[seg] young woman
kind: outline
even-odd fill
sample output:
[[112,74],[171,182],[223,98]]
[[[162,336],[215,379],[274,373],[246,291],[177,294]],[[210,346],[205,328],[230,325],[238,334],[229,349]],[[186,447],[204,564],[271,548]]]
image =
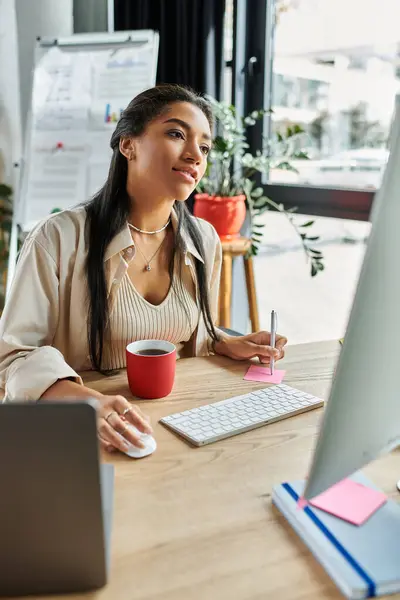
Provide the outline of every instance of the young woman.
[[262,332],[231,338],[215,328],[220,273],[221,249],[217,234],[209,223],[190,216],[184,203],[204,174],[211,145],[212,113],[206,100],[188,89],[174,85],[163,85],[148,90],[135,97],[123,113],[111,138],[112,157],[108,177],[102,189],[85,205],[53,215],[40,224],[28,235],[20,254],[13,283],[0,323],[0,383],[5,389],[5,400],[59,400],[95,397],[98,401],[98,433],[101,444],[105,449],[124,449],[123,433],[129,442],[141,446],[139,438],[126,428],[125,419],[142,431],[151,433],[151,427],[139,409],[120,396],[103,395],[84,386],[77,372],[92,368],[104,372],[125,367],[125,347],[129,342],[139,339],[164,339],[176,344],[179,356],[207,355],[211,351],[240,361],[257,356],[262,362],[282,358],[286,338],[277,335],[276,348],[270,348],[270,333]]

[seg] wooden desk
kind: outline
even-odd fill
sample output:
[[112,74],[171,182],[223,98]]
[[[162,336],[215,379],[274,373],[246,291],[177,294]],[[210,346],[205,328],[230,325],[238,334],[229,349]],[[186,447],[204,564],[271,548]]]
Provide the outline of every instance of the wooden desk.
[[[341,599],[341,595],[326,573],[271,503],[271,486],[284,480],[303,477],[307,472],[322,408],[201,448],[193,448],[156,422],[161,416],[262,387],[241,379],[248,365],[220,357],[184,359],[178,362],[175,388],[170,397],[161,401],[141,401],[141,405],[152,418],[159,449],[153,455],[136,461],[121,455],[105,457],[116,467],[115,504],[112,543],[112,567],[109,585],[95,594],[70,596],[75,599],[92,598],[103,600],[248,600]],[[339,348],[338,342],[323,342],[290,347],[282,364],[287,371],[286,383],[326,398]],[[395,483],[400,476],[400,453],[393,453],[366,469],[366,473],[389,495],[397,499]],[[106,379],[92,372],[85,380],[88,385],[105,392],[129,395],[125,373]]]

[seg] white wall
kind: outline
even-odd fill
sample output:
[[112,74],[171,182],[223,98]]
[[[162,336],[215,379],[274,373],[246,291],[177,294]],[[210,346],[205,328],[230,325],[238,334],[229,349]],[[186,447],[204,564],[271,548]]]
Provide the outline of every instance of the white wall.
[[108,30],[108,5],[110,0],[73,0],[73,7],[74,33],[79,33],[102,32]]
[[32,72],[34,61],[34,50],[37,37],[64,36],[73,35],[73,0],[14,0],[16,10],[18,42],[20,77],[21,112],[22,122],[22,131],[24,132],[27,112],[29,108],[32,82]]
[[19,161],[22,155],[23,140],[26,117],[30,102],[35,45],[37,36],[52,36],[71,35],[73,31],[73,0],[0,0],[0,180],[4,180],[15,187],[19,171],[13,168],[13,163]]
[[16,183],[17,172],[13,167],[13,163],[19,160],[21,155],[20,101],[18,67],[18,50],[15,9],[14,0],[0,0],[0,180],[9,183],[14,187]]

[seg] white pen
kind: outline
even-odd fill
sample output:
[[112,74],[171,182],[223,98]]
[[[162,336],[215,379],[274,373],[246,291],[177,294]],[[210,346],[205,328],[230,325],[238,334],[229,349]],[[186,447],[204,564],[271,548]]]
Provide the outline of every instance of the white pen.
[[[276,313],[273,309],[271,312],[271,318],[270,339],[270,345],[273,349],[275,346],[276,339],[277,323],[277,315]],[[274,359],[272,356],[270,360],[270,365],[271,375],[273,375],[274,371]]]

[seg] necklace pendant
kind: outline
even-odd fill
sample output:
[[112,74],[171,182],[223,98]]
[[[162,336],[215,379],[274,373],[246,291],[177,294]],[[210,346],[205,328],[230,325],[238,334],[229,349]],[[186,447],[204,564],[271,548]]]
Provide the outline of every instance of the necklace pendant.
[[150,264],[147,264],[145,268],[146,271],[151,271],[151,267]]

